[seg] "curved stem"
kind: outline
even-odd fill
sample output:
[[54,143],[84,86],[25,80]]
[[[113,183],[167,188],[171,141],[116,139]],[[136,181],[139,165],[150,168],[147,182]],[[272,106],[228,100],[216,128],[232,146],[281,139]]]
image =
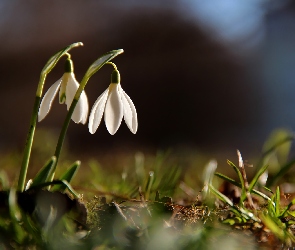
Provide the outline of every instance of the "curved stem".
[[45,81],[47,75],[55,66],[62,56],[66,55],[66,56],[70,57],[68,51],[75,47],[82,46],[84,43],[78,42],[79,43],[74,43],[66,47],[57,53],[49,59],[44,67],[41,72],[40,79],[37,88],[33,110],[30,122],[30,125],[28,133],[24,150],[18,182],[18,187],[17,187],[19,191],[23,192],[25,185],[26,177],[30,158],[34,135],[38,116],[39,107],[41,102],[41,98]]
[[108,62],[105,64],[109,64],[113,66],[115,70],[117,70],[117,66],[112,62]]

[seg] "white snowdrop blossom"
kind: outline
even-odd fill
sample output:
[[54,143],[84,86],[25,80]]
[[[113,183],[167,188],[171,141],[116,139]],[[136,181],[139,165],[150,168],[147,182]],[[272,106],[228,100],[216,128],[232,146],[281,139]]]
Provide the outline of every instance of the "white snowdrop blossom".
[[[124,116],[125,122],[132,133],[136,134],[138,126],[137,115],[135,107],[132,101],[129,96],[125,93],[120,84],[120,76],[118,71],[114,70],[112,75],[112,82],[109,86],[98,98],[94,104],[91,111],[89,118],[89,122],[88,127],[91,134],[95,133],[101,121],[103,115],[104,113],[104,118],[107,129],[111,135],[115,134],[120,126],[120,125]],[[115,78],[113,76],[115,74]]]
[[[49,112],[53,101],[57,94],[59,89],[59,103],[61,104],[65,103],[68,111],[73,100],[77,90],[79,88],[79,84],[76,79],[74,74],[71,69],[70,72],[65,72],[62,77],[51,86],[46,93],[43,98],[39,108],[38,119],[39,122],[44,119]],[[85,92],[83,91],[81,94],[74,111],[71,118],[75,123],[80,123],[85,124],[87,120],[88,112],[89,109],[88,104],[88,100]]]

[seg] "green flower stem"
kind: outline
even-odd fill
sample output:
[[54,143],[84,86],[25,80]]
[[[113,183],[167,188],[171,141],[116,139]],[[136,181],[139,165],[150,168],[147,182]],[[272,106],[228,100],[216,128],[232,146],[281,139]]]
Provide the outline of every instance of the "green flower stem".
[[32,146],[33,142],[33,139],[35,131],[37,118],[38,112],[39,107],[41,99],[40,97],[36,96],[35,99],[35,101],[33,109],[33,113],[31,117],[29,132],[28,133],[24,151],[23,156],[21,168],[18,183],[18,189],[19,191],[23,191],[24,189],[27,172],[28,168],[31,151]]
[[60,134],[56,148],[54,156],[56,156],[56,167],[58,162],[61,151],[64,141],[69,124],[73,113],[82,92],[86,86],[87,83],[91,76],[98,71],[101,67],[107,63],[115,57],[123,52],[122,48],[118,50],[114,50],[109,52],[105,54],[99,58],[90,66],[85,74],[75,95],[64,122]]
[[24,190],[27,172],[30,158],[34,135],[36,126],[39,108],[44,85],[47,75],[54,67],[63,55],[69,55],[67,52],[75,47],[82,46],[84,43],[78,42],[79,43],[74,43],[68,46],[51,57],[48,61],[44,67],[41,72],[39,83],[37,88],[36,95],[31,118],[30,123],[29,131],[28,132],[25,146],[23,156],[20,172],[18,183],[18,190],[22,192]]
[[107,62],[106,64],[109,64],[113,66],[116,71],[117,69],[117,68],[115,64],[111,62]]
[[[61,151],[66,134],[71,118],[71,117],[78,102],[80,96],[87,83],[88,79],[83,78],[74,98],[68,112],[62,127],[56,148],[54,156],[57,158],[56,163],[55,167],[56,167]],[[76,94],[80,93],[79,94],[79,95]]]
[[23,156],[20,173],[18,183],[18,189],[19,191],[23,191],[25,186],[26,177],[29,163],[33,141],[35,131],[38,115],[39,106],[40,106],[42,92],[45,81],[47,74],[43,72],[42,72],[40,76],[40,78],[35,98],[32,115],[31,117],[29,130],[28,132],[25,146]]
[[62,127],[56,148],[54,156],[56,157],[56,166],[61,152],[61,151],[68,127],[71,120],[72,115],[77,104],[79,100],[81,94],[86,86],[87,83],[91,76],[88,76],[86,73],[79,86],[78,90],[77,90],[71,105],[69,109]]

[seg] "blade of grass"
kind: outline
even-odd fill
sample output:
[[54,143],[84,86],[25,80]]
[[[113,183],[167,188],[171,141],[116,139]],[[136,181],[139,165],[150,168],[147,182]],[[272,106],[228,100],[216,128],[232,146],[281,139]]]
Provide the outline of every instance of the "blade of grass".
[[280,178],[284,175],[285,175],[288,170],[295,164],[295,159],[293,160],[292,160],[284,165],[276,174],[267,181],[267,187],[271,187],[272,186],[276,183],[277,183]]
[[246,219],[252,219],[256,221],[259,221],[259,217],[258,219],[252,212],[250,212],[243,208],[239,208],[235,206],[231,200],[226,196],[213,187],[210,183],[209,185],[209,188],[211,192],[217,196],[218,198],[219,199],[230,206],[232,210],[237,214],[235,215],[241,216]]
[[251,191],[254,187],[262,174],[265,172],[268,167],[268,165],[266,165],[261,168],[259,170],[255,175],[249,185],[249,192],[251,192]]
[[287,135],[286,137],[273,144],[272,146],[268,148],[263,152],[261,157],[257,165],[257,168],[261,168],[265,161],[266,157],[267,157],[271,154],[280,146],[286,143],[294,140],[294,135]]
[[265,225],[281,240],[284,242],[285,238],[285,234],[284,230],[279,227],[272,219],[270,215],[266,214],[262,214],[261,213],[260,218]]
[[255,208],[249,189],[249,184],[247,178],[247,176],[243,160],[242,156],[239,150],[237,150],[237,153],[239,161],[239,166],[242,176],[242,177],[244,181],[245,191],[245,198],[242,195],[240,201],[241,205],[243,205],[243,201],[247,198],[249,205],[251,208],[255,209]]
[[235,164],[228,160],[227,161],[227,162],[235,171],[238,175],[241,185],[241,190],[240,205],[243,205],[243,201],[245,200],[247,196],[246,191],[244,179],[241,172],[238,167],[235,166]]
[[29,190],[34,189],[41,189],[48,186],[55,185],[64,185],[75,198],[78,199],[80,198],[80,196],[72,187],[66,180],[55,180],[53,181],[44,183],[37,185],[33,187],[30,187]]
[[282,212],[280,216],[280,218],[284,216],[287,211],[291,208],[291,206],[295,204],[295,197]]
[[274,194],[275,209],[275,213],[276,217],[279,217],[280,215],[280,190],[279,186],[277,186],[275,196]]
[[[220,173],[216,172],[215,175],[224,180],[227,181],[232,184],[240,188],[241,188],[241,184],[230,178]],[[271,198],[259,191],[258,190],[252,189],[251,192],[255,194],[260,196],[266,200],[271,201]]]
[[56,162],[56,158],[57,157],[53,156],[47,162],[37,174],[33,180],[31,187],[37,186],[43,183],[48,182],[49,179],[52,174],[53,174]]
[[234,206],[232,201],[226,196],[213,187],[210,183],[209,185],[209,188],[214,195],[215,193],[215,196],[222,201],[232,207]]
[[294,140],[295,136],[294,138],[294,135],[290,135],[288,136],[287,136],[283,139],[274,144],[274,145],[265,151],[263,152],[262,156],[263,158],[270,154],[271,153],[275,150],[278,149],[276,148],[287,142]]
[[[77,172],[81,164],[81,162],[79,161],[75,161],[70,167],[60,178],[60,180],[67,181],[69,183],[70,183]],[[64,185],[56,185],[50,190],[55,191],[57,191],[64,192],[67,187]]]
[[17,199],[16,190],[12,188],[11,188],[9,192],[8,202],[9,206],[10,217],[13,224],[14,235],[15,235],[18,242],[19,243],[21,244],[24,239],[25,235],[25,233],[23,229],[22,229],[20,225],[21,217],[21,212],[19,208],[17,203]]
[[153,184],[154,180],[154,173],[155,172],[151,171],[150,170],[147,183],[145,189],[145,199],[148,200],[151,192],[151,188]]
[[204,199],[206,199],[206,198],[209,193],[209,184],[212,184],[212,180],[217,167],[217,161],[213,159],[214,160],[210,160],[210,161],[206,166],[203,171],[203,181],[204,185],[203,192]]

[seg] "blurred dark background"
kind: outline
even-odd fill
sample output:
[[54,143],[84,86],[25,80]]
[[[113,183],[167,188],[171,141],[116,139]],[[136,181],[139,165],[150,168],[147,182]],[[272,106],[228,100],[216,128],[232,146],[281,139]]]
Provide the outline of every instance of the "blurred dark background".
[[[143,1],[139,0],[111,1],[77,1],[0,0],[0,35],[1,39],[0,54],[0,104],[1,108],[0,143],[1,149],[20,148],[24,146],[40,72],[49,57],[67,45],[80,40],[85,46],[71,50],[77,81],[81,80],[89,65],[102,54],[110,50],[121,48],[126,52],[113,60],[121,74],[123,88],[132,99],[137,109],[139,122],[138,134],[133,135],[123,121],[118,132],[113,136],[109,135],[103,122],[94,136],[89,134],[88,127],[71,123],[69,129],[68,140],[71,150],[82,149],[86,152],[117,148],[141,150],[147,148],[201,148],[211,150],[234,150],[238,148],[243,152],[256,152],[260,150],[264,141],[272,130],[279,127],[295,128],[295,1],[279,0],[246,0],[242,1],[196,0]],[[91,108],[96,99],[109,84],[112,67],[106,66],[91,78],[86,90]],[[38,129],[47,128],[58,134],[66,113],[66,105],[60,106],[56,99],[52,109],[44,121],[38,124]],[[45,87],[45,92],[63,73],[63,59],[49,75]]]

